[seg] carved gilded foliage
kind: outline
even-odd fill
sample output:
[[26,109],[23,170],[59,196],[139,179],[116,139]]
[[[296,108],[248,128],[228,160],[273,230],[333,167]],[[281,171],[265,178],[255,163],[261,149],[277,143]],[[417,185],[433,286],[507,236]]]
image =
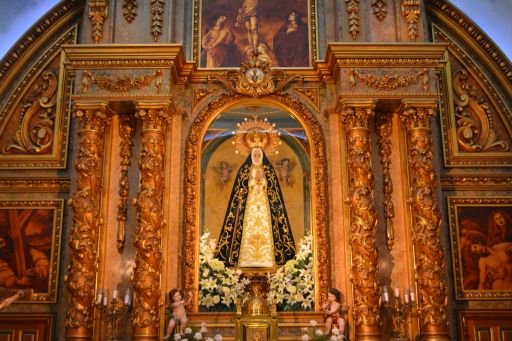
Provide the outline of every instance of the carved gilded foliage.
[[134,309],[132,317],[134,336],[151,335],[157,332],[160,325],[159,317],[160,297],[160,281],[163,260],[162,253],[162,230],[166,224],[163,218],[164,169],[165,141],[165,129],[171,118],[169,107],[169,103],[161,104],[138,103],[136,117],[142,121],[142,149],[139,161],[140,180],[138,193],[133,202],[138,211],[138,219],[134,243],[136,250],[135,260],[136,264],[133,281],[134,291]]
[[119,152],[120,156],[120,170],[121,172],[119,180],[119,200],[117,216],[118,225],[117,242],[117,248],[119,253],[123,252],[125,241],[125,232],[128,207],[127,200],[129,193],[129,184],[128,169],[130,165],[133,152],[133,146],[132,139],[134,135],[135,127],[135,117],[127,115],[123,115],[120,117],[119,128],[119,134],[121,139]]
[[434,335],[440,339],[447,339],[446,294],[447,289],[444,277],[445,271],[445,259],[441,246],[440,229],[441,215],[437,201],[436,176],[432,163],[432,131],[430,127],[430,121],[435,113],[435,104],[422,103],[415,105],[415,103],[405,103],[400,111],[400,117],[407,130],[407,149],[410,181],[409,200],[411,207],[413,236],[416,270],[416,280],[418,288],[418,296],[419,316],[424,336]]
[[387,14],[387,0],[372,0],[371,7],[372,5],[373,12],[376,17],[382,22],[385,18]]
[[100,210],[102,179],[103,151],[105,126],[108,124],[111,114],[106,102],[101,103],[75,104],[75,116],[80,123],[79,138],[79,149],[77,158],[75,162],[75,167],[77,174],[77,190],[68,204],[73,210],[73,224],[71,228],[69,241],[70,253],[70,262],[65,280],[69,294],[69,303],[66,318],[67,335],[74,335],[74,329],[92,329],[95,282],[98,258],[98,235],[103,222]]
[[393,217],[395,217],[394,206],[392,201],[393,185],[390,167],[391,163],[392,143],[391,139],[392,129],[392,122],[391,115],[387,114],[381,114],[377,116],[377,131],[379,138],[378,145],[379,143],[379,153],[382,166],[383,177],[384,211],[386,219],[386,233],[388,250],[391,250],[394,243]]
[[92,27],[92,37],[96,44],[103,38],[103,26],[105,21],[108,17],[109,0],[89,0],[88,4],[89,8],[89,14],[88,14]]
[[348,15],[348,19],[349,31],[352,36],[353,40],[356,40],[357,36],[360,31],[360,20],[359,16],[360,6],[360,0],[345,0],[346,10],[346,11]]
[[132,23],[136,16],[137,16],[137,12],[138,4],[137,0],[124,0],[123,5],[123,15],[125,19],[128,23]]
[[351,102],[342,103],[341,119],[346,129],[347,153],[347,163],[349,175],[349,193],[347,202],[350,206],[350,234],[349,238],[352,250],[352,263],[350,277],[353,285],[354,297],[353,317],[356,325],[356,334],[363,338],[365,334],[379,333],[380,316],[379,307],[380,290],[377,282],[378,268],[378,253],[376,247],[376,231],[377,217],[373,195],[374,187],[374,179],[371,162],[370,132],[368,123],[370,118],[374,115],[372,102],[354,106]]
[[296,87],[292,90],[300,94],[308,100],[315,108],[315,109],[319,110],[320,102],[319,90],[317,88],[305,87]]
[[152,18],[152,34],[155,41],[157,41],[159,37],[162,33],[163,19],[165,0],[151,0],[150,4],[151,8]]
[[398,73],[399,72],[389,73],[369,73],[353,69],[349,69],[349,82],[351,87],[355,87],[358,81],[369,87],[377,89],[390,91],[416,84],[421,80],[421,87],[423,91],[428,91],[429,87],[428,69],[424,69],[418,72]]
[[419,34],[418,27],[418,23],[421,13],[420,5],[420,0],[401,0],[401,8],[402,14],[408,26],[408,35],[411,41],[415,41]]
[[147,75],[136,77],[132,77],[126,76],[117,78],[111,77],[94,76],[90,70],[84,70],[82,78],[82,93],[86,94],[89,90],[90,84],[96,85],[99,88],[111,92],[127,92],[133,89],[139,89],[148,86],[155,80],[155,84],[157,93],[160,93],[162,85],[162,70],[158,70],[153,73]]

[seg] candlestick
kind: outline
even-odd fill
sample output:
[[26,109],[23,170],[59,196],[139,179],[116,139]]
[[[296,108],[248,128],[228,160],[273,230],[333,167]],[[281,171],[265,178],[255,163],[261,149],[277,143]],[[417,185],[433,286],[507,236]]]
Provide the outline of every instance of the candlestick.
[[395,288],[395,297],[398,298],[400,297],[400,290],[398,286]]
[[130,300],[129,289],[126,293],[124,299],[124,304],[118,300],[119,292],[117,289],[113,289],[112,298],[109,303],[108,296],[108,290],[103,290],[104,294],[102,297],[102,302],[98,302],[96,306],[99,310],[99,317],[102,322],[111,324],[111,327],[106,332],[110,331],[110,335],[105,335],[100,339],[111,341],[122,341],[119,337],[119,326],[121,319],[128,318],[132,311],[132,308],[130,304]]
[[119,290],[115,289],[113,291],[113,299],[116,300],[118,295],[118,291]]

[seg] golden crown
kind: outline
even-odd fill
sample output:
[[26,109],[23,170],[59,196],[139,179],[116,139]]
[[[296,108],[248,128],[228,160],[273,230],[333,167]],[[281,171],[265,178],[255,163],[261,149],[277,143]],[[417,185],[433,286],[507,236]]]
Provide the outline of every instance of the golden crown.
[[[236,129],[232,132],[235,136],[233,143],[235,146],[235,152],[238,153],[248,154],[253,148],[260,148],[268,155],[279,145],[281,144],[280,137],[280,133],[276,130],[275,125],[270,123],[266,118],[262,120],[259,119],[255,116],[252,120],[245,118],[244,122],[236,124]],[[275,152],[277,155],[278,151]]]

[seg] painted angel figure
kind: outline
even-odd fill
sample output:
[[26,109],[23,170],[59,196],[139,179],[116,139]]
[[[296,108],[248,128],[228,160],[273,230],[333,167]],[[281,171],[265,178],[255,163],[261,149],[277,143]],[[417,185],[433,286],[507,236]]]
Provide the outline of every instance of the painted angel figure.
[[292,170],[294,166],[294,164],[289,158],[285,157],[276,163],[276,167],[278,171],[278,176],[280,183],[280,184],[284,184],[288,186],[293,186],[294,180],[292,174]]
[[230,175],[233,170],[233,166],[232,166],[226,161],[220,161],[218,166],[214,167],[215,171],[219,174],[219,184],[222,188],[228,183],[230,179]]

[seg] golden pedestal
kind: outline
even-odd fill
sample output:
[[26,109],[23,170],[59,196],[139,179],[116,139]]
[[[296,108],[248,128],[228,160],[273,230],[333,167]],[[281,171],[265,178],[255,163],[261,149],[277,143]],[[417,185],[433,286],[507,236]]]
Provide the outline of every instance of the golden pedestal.
[[246,275],[252,280],[248,288],[251,296],[243,306],[237,310],[236,317],[236,340],[251,341],[263,341],[278,340],[277,319],[277,313],[274,306],[271,310],[265,296],[267,284],[265,276],[261,274],[253,273]]

